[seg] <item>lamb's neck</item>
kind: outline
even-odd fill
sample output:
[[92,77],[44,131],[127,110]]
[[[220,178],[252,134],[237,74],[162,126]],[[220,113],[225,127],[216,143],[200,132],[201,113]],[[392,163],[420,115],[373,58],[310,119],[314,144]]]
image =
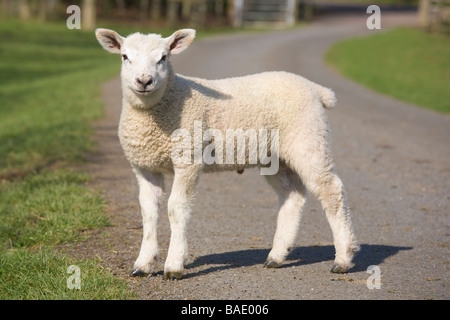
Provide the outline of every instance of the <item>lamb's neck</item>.
[[172,95],[173,97],[173,92],[176,75],[173,70],[171,66],[170,66],[169,70],[170,70],[166,84],[162,93],[158,98],[159,98],[157,102],[151,107],[155,107],[151,109],[156,109],[161,105],[165,105],[169,102],[170,102]]

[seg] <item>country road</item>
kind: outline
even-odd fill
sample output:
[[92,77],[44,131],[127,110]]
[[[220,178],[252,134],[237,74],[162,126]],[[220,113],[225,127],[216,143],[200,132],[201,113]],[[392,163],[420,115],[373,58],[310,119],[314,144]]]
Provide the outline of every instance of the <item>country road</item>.
[[[165,204],[161,211],[158,236],[161,255],[151,275],[145,278],[127,277],[139,252],[142,229],[135,177],[123,155],[117,137],[117,125],[120,113],[121,94],[119,82],[116,78],[103,86],[103,96],[106,106],[106,116],[97,126],[98,150],[89,155],[90,164],[88,169],[94,177],[92,186],[101,190],[107,199],[113,226],[92,235],[92,239],[78,245],[78,254],[101,257],[103,265],[119,276],[127,278],[132,289],[143,299],[446,299],[450,298],[449,275],[450,151],[450,117],[424,110],[376,93],[342,77],[324,64],[323,55],[330,45],[345,38],[384,31],[398,25],[415,25],[415,14],[385,13],[382,17],[382,31],[373,31],[366,28],[367,15],[322,18],[308,26],[292,30],[219,36],[195,41],[188,50],[172,58],[176,73],[213,79],[274,70],[291,71],[334,90],[338,99],[337,107],[328,112],[332,135],[332,148],[337,172],[344,182],[356,234],[362,248],[355,259],[355,266],[348,274],[340,275],[330,273],[334,255],[331,232],[319,203],[314,197],[308,196],[296,244],[281,269],[264,269],[263,264],[271,246],[276,224],[278,198],[256,170],[246,170],[241,176],[235,172],[203,175],[199,183],[196,202],[189,226],[189,258],[184,277],[181,281],[164,281],[162,271],[168,248],[170,231]],[[367,283],[376,284],[367,269],[374,264],[381,273],[380,289],[368,287]],[[166,194],[170,192],[170,177],[166,178]]]

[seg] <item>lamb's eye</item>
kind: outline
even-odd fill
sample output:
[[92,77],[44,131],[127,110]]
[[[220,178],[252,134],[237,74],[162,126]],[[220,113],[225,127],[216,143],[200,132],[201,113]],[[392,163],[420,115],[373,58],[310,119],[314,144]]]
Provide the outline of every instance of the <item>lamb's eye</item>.
[[125,61],[129,59],[128,58],[126,54],[122,54],[122,58],[124,62]]
[[165,55],[163,55],[160,60],[159,63],[160,63],[164,61],[166,61],[167,56]]

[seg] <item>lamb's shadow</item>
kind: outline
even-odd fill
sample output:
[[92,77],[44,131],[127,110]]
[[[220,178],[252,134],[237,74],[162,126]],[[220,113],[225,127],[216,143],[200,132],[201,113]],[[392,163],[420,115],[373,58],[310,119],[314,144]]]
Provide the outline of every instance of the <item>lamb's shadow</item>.
[[[199,257],[194,261],[186,266],[187,269],[192,269],[206,265],[214,265],[209,268],[198,271],[193,273],[187,272],[184,278],[189,278],[223,270],[248,266],[258,265],[262,266],[270,250],[268,249],[250,249],[248,250],[234,251],[216,254],[207,255]],[[355,266],[348,271],[350,272],[366,271],[370,265],[377,265],[383,262],[387,258],[394,255],[403,250],[411,250],[413,247],[407,247],[363,244],[354,259]],[[281,268],[306,265],[326,261],[330,261],[330,269],[331,267],[335,252],[334,246],[330,245],[322,246],[296,247],[289,255]]]

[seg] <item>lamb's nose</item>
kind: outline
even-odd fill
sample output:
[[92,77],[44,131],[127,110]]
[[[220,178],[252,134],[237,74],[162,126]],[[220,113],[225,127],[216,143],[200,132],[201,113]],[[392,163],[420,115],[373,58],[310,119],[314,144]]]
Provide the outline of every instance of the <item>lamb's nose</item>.
[[153,81],[152,76],[146,76],[148,77],[136,78],[136,82],[141,86],[144,88],[145,88],[153,83]]

